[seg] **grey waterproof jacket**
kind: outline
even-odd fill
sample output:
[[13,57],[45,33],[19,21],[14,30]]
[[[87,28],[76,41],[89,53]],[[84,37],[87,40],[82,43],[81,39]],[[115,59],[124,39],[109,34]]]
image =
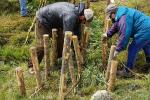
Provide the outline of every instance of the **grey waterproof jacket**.
[[36,16],[39,22],[42,24],[47,28],[62,28],[64,33],[66,31],[71,31],[74,33],[72,34],[78,35],[80,34],[80,30],[81,24],[79,20],[79,15],[82,15],[83,13],[84,7],[81,8],[83,9],[79,9],[79,7],[77,7],[73,4],[65,2],[56,2],[58,3],[51,4],[39,9],[36,13]]

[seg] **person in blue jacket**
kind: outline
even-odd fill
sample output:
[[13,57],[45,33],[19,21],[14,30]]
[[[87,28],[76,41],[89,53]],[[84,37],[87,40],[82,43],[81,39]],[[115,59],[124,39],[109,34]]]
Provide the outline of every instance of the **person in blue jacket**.
[[119,34],[119,38],[117,43],[116,50],[114,54],[114,58],[115,57],[122,51],[125,50],[129,42],[130,38],[132,38],[132,41],[128,47],[128,55],[127,64],[127,68],[124,69],[126,70],[121,71],[120,74],[122,76],[128,76],[132,74],[129,74],[129,69],[132,69],[134,65],[136,58],[137,55],[140,50],[144,50],[145,55],[147,63],[150,63],[150,17],[139,11],[135,9],[129,8],[125,6],[116,6],[115,4],[111,4],[106,8],[106,12],[111,19],[113,23],[112,27],[110,28],[105,36],[110,37],[112,37],[117,31]]
[[21,12],[20,12],[22,17],[26,17],[27,15],[27,9],[26,4],[26,0],[19,0],[20,6],[20,8]]

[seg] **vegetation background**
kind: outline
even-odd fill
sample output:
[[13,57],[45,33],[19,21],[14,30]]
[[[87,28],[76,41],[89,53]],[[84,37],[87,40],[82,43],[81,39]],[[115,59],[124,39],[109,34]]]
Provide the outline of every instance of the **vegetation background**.
[[[28,42],[25,46],[24,44],[27,34],[28,30],[31,25],[33,19],[36,11],[38,8],[40,0],[26,0],[28,1],[27,5],[29,13],[29,17],[20,17],[19,10],[19,0],[0,0],[0,100],[28,100],[33,92],[36,85],[34,76],[29,74],[27,67],[27,63],[29,56],[29,48],[35,44],[34,34],[34,30],[33,28]],[[94,11],[95,16],[93,22],[91,23],[90,34],[89,44],[88,45],[86,59],[86,65],[83,72],[82,76],[82,80],[80,82],[80,86],[77,93],[75,94],[68,95],[67,100],[89,100],[92,94],[98,90],[106,89],[106,83],[104,79],[104,68],[102,67],[101,54],[101,36],[104,32],[103,33],[104,23],[104,10],[106,7],[106,0],[99,0],[99,1],[91,3],[91,7]],[[150,100],[150,74],[140,73],[144,78],[118,79],[116,84],[116,88],[112,95],[115,100]],[[42,91],[38,94],[31,98],[31,100],[44,100],[48,98],[52,98],[52,100],[57,100],[60,75],[60,69],[58,69],[53,72],[49,82],[45,82],[46,89]],[[121,2],[120,0],[116,0],[118,5],[125,5],[142,11],[148,15],[150,15],[150,0],[126,0],[126,2]],[[24,70],[25,81],[27,92],[27,97],[21,97],[19,93],[15,73],[15,67],[21,66]],[[146,63],[144,57],[143,52],[140,52],[137,59],[136,67],[135,71],[140,68]],[[125,51],[119,55],[120,61],[124,63],[126,62],[127,51]],[[67,80],[68,85],[71,85],[70,78],[68,72],[68,82]],[[54,0],[47,0],[47,4],[57,1]],[[41,62],[41,70],[43,71],[44,64]],[[119,63],[119,68],[121,68],[123,64]],[[115,45],[115,36],[112,40]],[[57,63],[61,66],[60,62]]]

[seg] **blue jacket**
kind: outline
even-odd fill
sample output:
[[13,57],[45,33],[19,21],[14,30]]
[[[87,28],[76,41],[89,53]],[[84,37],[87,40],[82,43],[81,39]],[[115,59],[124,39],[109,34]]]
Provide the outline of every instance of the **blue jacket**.
[[[139,42],[141,42],[139,41],[144,39],[146,42],[146,40],[150,40],[150,17],[135,9],[124,7],[126,6],[119,6],[117,11],[116,14],[115,21],[116,21],[115,23],[112,27],[108,32],[108,36],[112,36],[110,35],[115,34],[113,32],[119,31],[119,35],[120,35],[118,43],[118,51],[120,51],[126,48],[128,44],[130,38],[133,38],[133,40],[139,43]],[[116,26],[117,28],[113,27]],[[118,24],[115,24],[118,23],[120,23]],[[120,22],[121,23],[122,23],[121,25]]]

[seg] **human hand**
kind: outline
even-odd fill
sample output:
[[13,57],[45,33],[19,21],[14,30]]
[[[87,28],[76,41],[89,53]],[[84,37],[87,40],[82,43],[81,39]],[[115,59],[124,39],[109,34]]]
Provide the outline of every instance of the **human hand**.
[[116,59],[118,54],[120,53],[117,51],[115,51],[113,57],[113,59]]
[[103,33],[105,34],[102,34],[102,37],[107,38],[107,33]]
[[105,34],[102,34],[102,41],[106,41],[107,39],[107,33],[103,33]]

